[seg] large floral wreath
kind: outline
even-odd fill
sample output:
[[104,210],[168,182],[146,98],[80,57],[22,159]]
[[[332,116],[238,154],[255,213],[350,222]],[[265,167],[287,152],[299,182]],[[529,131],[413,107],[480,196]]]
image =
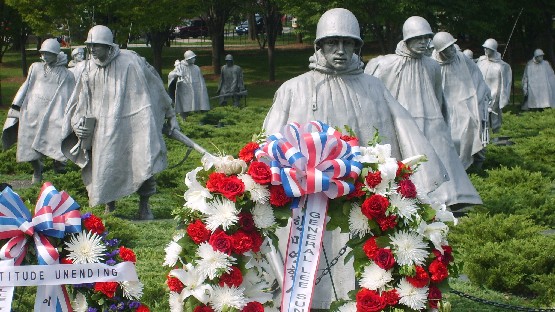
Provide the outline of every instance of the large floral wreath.
[[[91,213],[80,214],[80,206],[65,192],[59,192],[48,182],[42,186],[33,218],[19,196],[8,187],[0,193],[0,222],[3,228],[0,232],[0,239],[2,239],[1,259],[13,259],[15,265],[86,264],[101,263],[112,267],[124,262],[136,263],[136,256],[132,249],[127,248],[116,238],[109,238],[108,231],[100,218]],[[149,312],[149,308],[140,302],[144,285],[139,281],[96,281],[98,282],[66,285],[60,285],[60,297],[53,300],[52,311],[70,311],[81,312],[128,311]]]
[[[290,214],[287,207],[303,205],[301,201],[291,195],[293,187],[303,188],[308,183],[296,181],[299,172],[289,167],[286,173],[278,167],[297,162],[296,153],[307,146],[283,141],[287,135],[271,135],[263,144],[254,140],[242,148],[238,157],[205,155],[202,159],[203,165],[186,174],[185,206],[175,212],[181,229],[166,248],[165,265],[172,267],[167,278],[172,312],[184,310],[198,312],[219,311],[268,311],[280,306],[281,299],[269,295],[276,280],[285,276],[262,255],[271,254],[262,237],[269,237],[277,242],[274,232],[277,227],[285,225]],[[451,249],[447,244],[448,223],[457,221],[444,205],[436,203],[418,191],[410,177],[425,157],[419,156],[401,162],[391,157],[391,146],[379,144],[377,139],[366,147],[359,147],[355,136],[342,134],[322,123],[311,122],[320,129],[307,135],[313,138],[323,138],[322,143],[329,143],[331,134],[337,145],[330,153],[336,155],[338,149],[353,151],[348,153],[352,169],[345,169],[345,164],[336,160],[330,161],[336,170],[322,170],[323,174],[330,173],[337,187],[329,203],[327,229],[339,227],[344,232],[350,232],[348,259],[353,258],[358,288],[350,293],[350,298],[334,302],[331,310],[344,311],[409,311],[436,308],[441,304],[441,293],[447,286],[448,269],[453,259]],[[288,137],[300,139],[303,126],[292,125],[296,132]],[[270,153],[282,158],[286,161],[267,161]]]

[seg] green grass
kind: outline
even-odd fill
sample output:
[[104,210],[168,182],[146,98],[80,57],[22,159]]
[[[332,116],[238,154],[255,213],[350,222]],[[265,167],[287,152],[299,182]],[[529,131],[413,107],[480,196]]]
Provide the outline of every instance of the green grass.
[[[240,108],[218,106],[215,99],[211,103],[213,108],[210,112],[193,114],[180,124],[183,132],[212,153],[224,152],[235,154],[243,144],[250,140],[252,134],[259,132],[264,118],[271,104],[274,93],[282,82],[307,70],[309,56],[314,52],[309,44],[305,49],[287,49],[281,46],[276,52],[276,82],[267,82],[267,53],[255,47],[246,49],[229,48],[235,59],[235,63],[243,68],[248,95],[246,105]],[[167,169],[157,176],[158,192],[151,201],[156,220],[148,222],[134,221],[137,210],[138,197],[131,195],[118,201],[115,216],[132,222],[121,222],[119,232],[133,238],[123,243],[127,246],[133,246],[138,258],[138,273],[145,286],[143,301],[154,311],[169,311],[165,282],[166,268],[162,267],[164,255],[163,249],[172,237],[176,223],[172,220],[171,211],[175,208],[183,205],[184,177],[187,172],[200,164],[200,154],[193,152],[185,163],[179,167]],[[511,135],[518,144],[512,147],[491,146],[488,150],[488,158],[483,170],[474,170],[473,181],[484,180],[482,184],[486,189],[489,170],[496,170],[502,166],[513,166],[517,164],[530,171],[542,171],[548,179],[555,180],[554,161],[552,154],[553,144],[541,144],[544,138],[554,137],[552,127],[555,122],[555,112],[517,114],[518,110],[510,106],[500,135]],[[51,181],[60,189],[65,189],[83,206],[82,210],[102,214],[103,207],[88,207],[86,193],[77,166],[70,164],[68,173],[56,176],[51,169],[51,162],[47,161],[44,179]],[[0,120],[4,120],[6,110],[22,81],[19,54],[8,52],[5,57],[0,73],[3,109],[0,113]],[[455,280],[451,283],[454,289],[492,301],[515,305],[532,306],[536,304],[533,300],[490,290],[463,281]],[[28,164],[16,164],[14,147],[7,151],[0,153],[0,181],[30,180],[33,171]],[[197,56],[197,65],[201,66],[207,83],[209,95],[215,95],[219,78],[212,74],[210,49],[208,45],[193,49]],[[446,298],[453,304],[453,311],[507,311],[466,299],[453,294],[446,294]],[[183,52],[189,48],[179,47],[164,48],[162,78],[167,85],[167,75],[173,68],[174,60],[183,58]],[[19,311],[29,311],[33,301],[34,288],[18,288],[15,306],[20,305]],[[170,166],[180,162],[187,150],[179,143],[166,138]],[[31,204],[38,193],[39,186],[16,189],[19,194]],[[151,62],[152,56],[150,48],[133,48]],[[512,69],[519,84],[524,64],[520,64]],[[35,53],[29,52],[29,64],[36,59]],[[365,61],[373,54],[365,50]],[[519,101],[521,96],[517,89],[515,101]],[[244,37],[235,39],[240,44]],[[541,156],[541,162],[536,161]]]

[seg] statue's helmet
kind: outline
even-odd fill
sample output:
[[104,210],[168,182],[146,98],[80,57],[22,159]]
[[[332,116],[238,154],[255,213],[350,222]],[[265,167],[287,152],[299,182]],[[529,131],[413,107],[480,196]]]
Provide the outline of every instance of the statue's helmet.
[[403,36],[403,41],[407,41],[409,39],[421,36],[433,36],[434,34],[427,20],[419,16],[410,16],[404,23],[402,28]]
[[184,54],[184,59],[187,60],[191,59],[196,57],[196,55],[193,51],[189,50],[187,50]]
[[112,32],[108,27],[101,25],[96,25],[90,29],[87,36],[87,40],[84,42],[87,44],[103,44],[112,46],[114,45],[113,40],[113,36]]
[[497,41],[495,39],[491,38],[490,38],[486,40],[482,46],[482,47],[487,48],[492,50],[497,51],[498,45]]
[[534,52],[534,57],[541,56],[545,55],[544,54],[544,52],[540,49],[536,49]]
[[463,51],[463,54],[470,58],[471,59],[473,59],[473,51],[469,49],[467,49]]
[[231,54],[227,54],[225,58],[225,61],[233,61],[233,56]]
[[441,52],[447,48],[448,47],[452,45],[457,41],[450,33],[446,32],[437,32],[439,33],[435,34],[432,41],[436,51]]
[[76,55],[76,54],[83,53],[84,55],[84,49],[79,47],[80,48],[77,48],[73,49],[71,55],[72,57]]
[[320,18],[317,25],[315,44],[316,44],[322,39],[330,37],[344,37],[351,38],[357,41],[358,46],[362,46],[363,42],[360,36],[360,27],[357,19],[351,11],[341,8],[334,8],[325,12]]
[[50,39],[46,39],[41,45],[39,52],[48,52],[56,54],[59,54],[61,51],[60,42],[59,44],[58,40],[53,38],[48,38]]

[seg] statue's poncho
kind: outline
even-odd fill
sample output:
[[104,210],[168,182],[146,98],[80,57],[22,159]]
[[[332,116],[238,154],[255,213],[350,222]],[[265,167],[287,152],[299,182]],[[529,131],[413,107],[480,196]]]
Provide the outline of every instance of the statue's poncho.
[[[64,154],[82,168],[82,177],[88,191],[90,206],[114,201],[122,197],[136,192],[143,182],[162,170],[167,166],[166,155],[166,148],[162,135],[162,127],[166,114],[172,115],[171,101],[158,74],[144,59],[132,51],[122,50],[114,46],[109,59],[102,63],[94,59],[81,62],[77,65],[78,80],[65,114],[63,132],[64,141],[62,147]],[[78,155],[73,155],[69,152],[78,141],[72,129],[77,128],[79,119],[84,116],[96,118],[92,149],[87,155],[80,149]]]
[[204,78],[199,67],[193,64],[189,64],[185,61],[176,61],[175,69],[170,72],[168,76],[168,81],[170,96],[174,100],[176,113],[199,111],[206,111],[210,110],[210,106],[208,94]]
[[490,114],[490,121],[493,132],[497,132],[501,128],[502,118],[502,109],[509,103],[511,90],[512,76],[512,71],[509,65],[502,60],[499,52],[495,51],[494,55],[490,59],[485,55],[480,56],[477,62],[479,68],[483,75],[485,81],[491,91],[492,103],[490,106],[492,110],[492,114]]
[[243,78],[243,72],[241,67],[236,65],[225,65],[221,67],[221,76],[219,84],[218,89],[220,95],[224,95],[231,96],[235,93],[241,92],[245,90]]
[[[379,80],[363,73],[358,56],[354,55],[349,68],[344,71],[337,72],[325,66],[324,57],[319,50],[311,59],[310,71],[287,81],[277,90],[272,106],[265,119],[263,127],[267,134],[279,132],[284,125],[293,122],[305,123],[312,120],[320,120],[342,131],[345,125],[349,126],[357,135],[362,146],[371,141],[377,129],[383,144],[392,144],[392,156],[400,160],[412,156],[423,154],[428,156],[429,161],[423,164],[415,176],[415,183],[431,191],[446,180],[447,175],[445,170],[430,144],[421,132],[409,113],[395,100]],[[345,265],[343,256],[333,268],[331,274],[339,298],[346,298],[348,292],[356,287],[352,261]],[[335,298],[330,278],[326,275],[316,287],[312,308],[317,309],[327,309]],[[339,251],[346,243],[349,238],[347,234],[341,234],[338,229],[332,232],[326,232],[323,243],[329,260],[337,256]],[[281,255],[285,255],[287,239],[280,239]],[[326,267],[323,254],[318,272],[318,277]],[[289,231],[282,228],[279,237],[287,238]]]
[[544,108],[555,107],[555,75],[553,70],[548,61],[543,60],[542,62],[538,63],[533,59],[527,63],[524,72],[522,82],[523,89],[527,91],[527,96],[524,101],[523,108],[525,110],[532,108]]
[[450,206],[456,204],[481,204],[482,202],[479,195],[469,179],[455,149],[450,133],[449,127],[444,119],[443,94],[441,83],[441,70],[439,64],[431,58],[413,53],[407,48],[405,42],[401,41],[397,46],[396,53],[384,56],[380,56],[369,61],[366,67],[365,72],[382,80],[391,93],[407,110],[412,116],[421,130],[430,142],[448,171],[450,181],[444,183],[431,194],[433,198]]
[[472,155],[482,150],[482,131],[488,131],[483,126],[487,120],[488,115],[487,110],[491,98],[489,89],[486,84],[478,67],[472,60],[459,51],[451,58],[444,61],[436,50],[432,56],[441,66],[441,73],[447,122],[450,127],[452,139],[461,161],[466,169],[472,164],[473,159]]
[[67,58],[65,54],[59,54],[57,61],[53,66],[40,62],[33,63],[30,67],[27,78],[15,96],[13,104],[20,107],[19,130],[16,122],[8,118],[4,127],[3,134],[4,149],[15,143],[17,132],[17,147],[16,160],[21,163],[39,159],[44,155],[59,161],[67,160],[61,151],[62,138],[61,134],[64,112],[68,101],[75,85],[74,75],[66,69]]

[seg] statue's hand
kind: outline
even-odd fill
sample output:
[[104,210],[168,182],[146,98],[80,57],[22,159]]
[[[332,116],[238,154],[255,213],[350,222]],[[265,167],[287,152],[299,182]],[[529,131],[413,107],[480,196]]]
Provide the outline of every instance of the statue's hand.
[[169,119],[170,131],[170,133],[175,130],[176,130],[180,131],[180,127],[178,122],[176,116],[174,116]]
[[82,140],[88,139],[92,134],[92,130],[82,126],[78,126],[78,127],[74,129],[74,131],[77,137]]
[[15,118],[19,119],[20,117],[20,111],[19,111],[15,109],[11,108],[8,110],[7,117],[10,118]]

